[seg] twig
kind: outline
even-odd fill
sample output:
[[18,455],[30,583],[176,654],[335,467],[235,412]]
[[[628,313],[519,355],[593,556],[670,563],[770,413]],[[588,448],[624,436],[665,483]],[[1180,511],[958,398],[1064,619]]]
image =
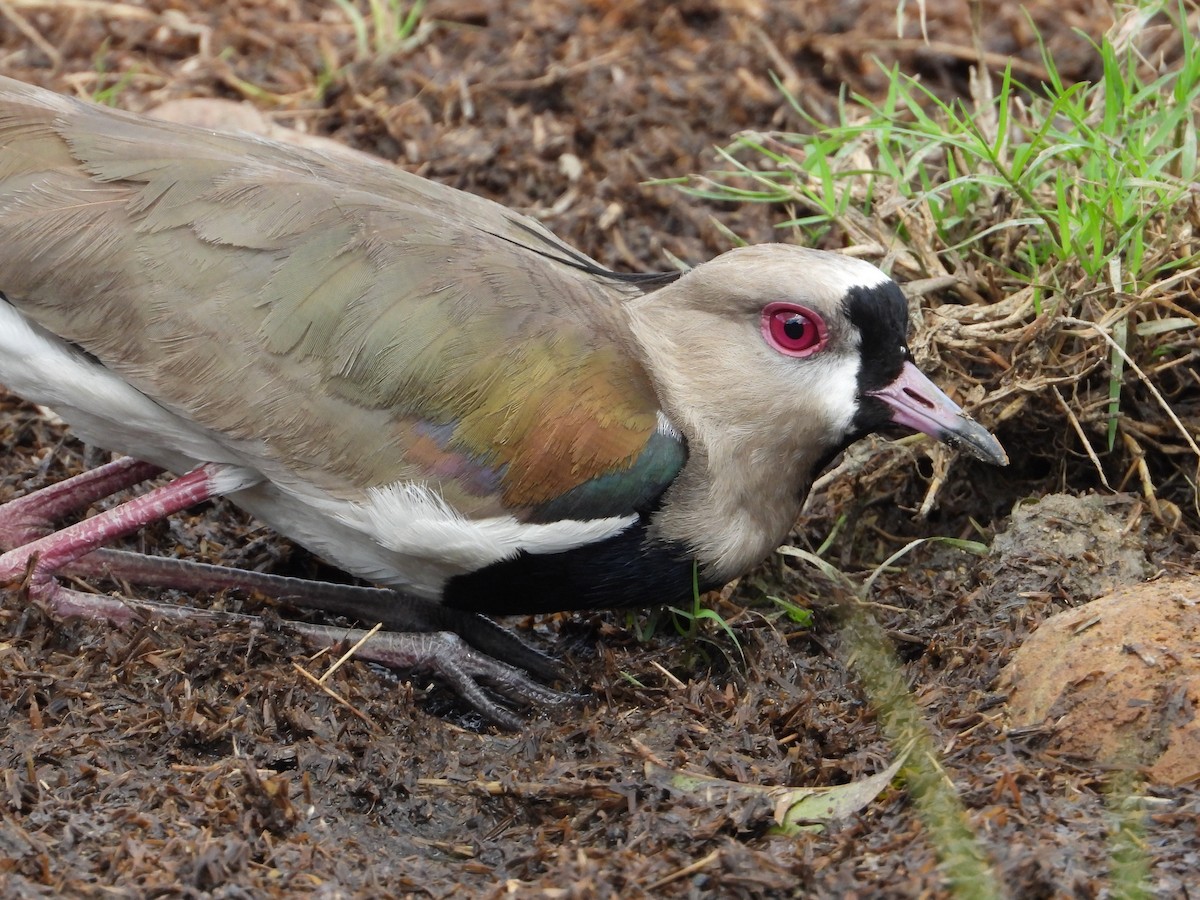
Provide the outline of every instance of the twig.
[[1052,387],[1052,393],[1067,416],[1069,422],[1082,443],[1089,458],[1092,462],[1105,488],[1112,489],[1108,482],[1106,475],[1099,459],[1076,416],[1059,392],[1057,385]]
[[[948,56],[968,62],[981,62],[991,69],[1003,69],[1010,66],[1014,73],[1021,73],[1039,81],[1048,81],[1050,77],[1043,66],[1009,55],[987,51],[981,60],[975,48],[942,41],[927,41],[915,38],[899,38],[895,39],[874,39],[871,44],[874,51],[887,48],[900,52],[911,52],[918,55],[925,52]],[[861,52],[861,35],[852,34],[848,35],[822,35],[813,39],[812,44],[819,48],[824,45],[836,50],[851,50]]]
[[646,886],[645,891],[652,893],[657,889],[701,870],[718,860],[720,856],[720,849],[713,851],[706,856]]
[[340,704],[344,706],[352,713],[358,717],[374,731],[378,733],[378,727],[371,718],[355,707],[339,694],[297,663],[293,663],[294,669],[305,678]]
[[669,683],[679,689],[685,688],[684,683],[676,676],[655,660],[651,660],[650,664],[659,670]]
[[1121,436],[1126,449],[1134,460],[1133,464],[1138,475],[1144,496],[1149,504],[1153,515],[1160,522],[1164,521],[1152,479],[1145,461],[1145,452],[1132,435],[1122,430]]
[[44,54],[49,58],[55,71],[59,70],[62,66],[62,57],[58,50],[43,37],[14,7],[20,5],[20,0],[0,0],[0,13],[6,18],[32,43]]
[[347,661],[356,654],[361,647],[383,627],[383,622],[378,623],[368,631],[336,661],[331,666],[319,679],[319,684],[324,684],[328,678],[332,675]]
[[45,9],[68,10],[87,14],[102,15],[112,18],[119,18],[143,20],[151,20],[159,18],[157,13],[127,3],[113,2],[106,0],[4,0],[6,5],[16,8],[39,10]]

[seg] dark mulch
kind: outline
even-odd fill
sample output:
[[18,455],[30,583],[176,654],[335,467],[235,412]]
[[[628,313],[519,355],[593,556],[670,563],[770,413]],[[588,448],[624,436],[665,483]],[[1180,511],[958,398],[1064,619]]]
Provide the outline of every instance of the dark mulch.
[[[570,686],[586,694],[579,705],[534,718],[520,735],[483,728],[441,693],[352,662],[329,682],[353,710],[313,687],[294,667],[324,670],[286,630],[192,629],[156,622],[124,633],[84,623],[54,623],[7,592],[0,610],[0,881],[11,895],[111,894],[246,897],[297,893],[572,896],[940,895],[946,890],[931,843],[906,791],[892,787],[864,812],[822,834],[773,837],[769,804],[708,802],[663,791],[646,771],[649,762],[755,784],[832,785],[880,771],[893,759],[822,602],[830,587],[772,560],[715,605],[733,626],[746,660],[717,628],[683,641],[668,624],[640,643],[620,613],[549,618],[532,635],[569,662]],[[730,206],[715,209],[642,181],[702,171],[715,163],[714,147],[739,130],[799,127],[768,77],[772,70],[813,110],[829,109],[842,86],[871,95],[884,85],[873,58],[919,73],[944,95],[964,92],[972,49],[963,3],[929,3],[929,45],[921,42],[913,2],[898,40],[893,0],[793,3],[752,0],[664,2],[431,2],[425,17],[437,23],[416,47],[379,59],[357,59],[352,30],[334,4],[288,0],[153,0],[129,4],[0,3],[0,73],[85,96],[118,84],[117,105],[140,110],[177,97],[250,95],[280,123],[323,134],[537,216],[585,251],[616,268],[664,268],[664,251],[698,261],[729,246],[714,218],[752,242],[769,240],[782,211]],[[1077,600],[1046,565],[1011,571],[960,553],[926,546],[877,591],[915,692],[1000,881],[1013,896],[1103,896],[1111,865],[1103,770],[1046,753],[1038,736],[1006,733],[994,679],[1023,637],[1054,609]],[[843,512],[850,517],[835,558],[848,571],[865,570],[918,534],[971,534],[968,517],[1000,530],[1008,500],[1061,487],[1033,477],[1004,485],[966,464],[954,468],[934,519],[916,522],[924,474],[887,497],[874,496],[866,469],[820,498],[796,532],[799,544],[818,543]],[[290,572],[320,572],[319,564],[219,505],[142,535],[141,547]],[[54,480],[84,465],[85,451],[37,411],[10,397],[2,404],[3,498]],[[1154,886],[1167,897],[1194,890],[1200,843],[1194,790],[1152,790],[1161,797],[1144,835]],[[1092,52],[1074,27],[1096,37],[1107,24],[1102,4],[1072,0],[1030,5],[1065,78],[1094,77]],[[1026,15],[1013,4],[986,4],[986,49],[1018,57],[1025,80],[1036,81],[1039,56]],[[787,594],[817,609],[812,632],[785,623],[761,595]],[[1197,550],[1194,535],[1149,535],[1148,548],[1167,567]]]

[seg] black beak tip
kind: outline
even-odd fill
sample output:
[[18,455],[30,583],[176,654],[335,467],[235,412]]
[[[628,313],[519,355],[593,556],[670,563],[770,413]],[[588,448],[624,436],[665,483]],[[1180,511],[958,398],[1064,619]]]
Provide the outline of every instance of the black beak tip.
[[955,428],[945,430],[938,438],[952,447],[961,448],[983,462],[1002,467],[1009,465],[1009,457],[1001,444],[989,431],[969,417],[962,415]]

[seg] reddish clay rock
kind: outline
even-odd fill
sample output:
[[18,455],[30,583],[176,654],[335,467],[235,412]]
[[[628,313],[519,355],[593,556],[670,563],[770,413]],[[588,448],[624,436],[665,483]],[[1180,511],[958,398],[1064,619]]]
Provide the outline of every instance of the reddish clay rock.
[[1147,583],[1120,588],[1106,596],[1048,618],[1018,651],[1001,676],[1001,688],[1009,692],[1010,723],[1013,727],[1038,726],[1051,731],[1050,750],[1106,765],[1137,765],[1157,784],[1178,785],[1200,779],[1200,601],[1200,578]]

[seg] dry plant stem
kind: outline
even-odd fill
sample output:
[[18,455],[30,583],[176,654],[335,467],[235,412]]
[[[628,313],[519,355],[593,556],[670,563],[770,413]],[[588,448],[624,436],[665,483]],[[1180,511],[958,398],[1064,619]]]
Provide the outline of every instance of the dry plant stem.
[[646,890],[652,893],[669,884],[692,875],[706,868],[720,859],[720,850],[714,850],[705,857],[679,869],[672,873],[646,886]]
[[1155,518],[1161,522],[1165,521],[1151,476],[1145,461],[1145,452],[1133,437],[1123,430],[1121,436],[1124,445],[1132,460],[1131,468],[1136,469],[1143,494]]
[[1086,327],[1096,332],[1125,362],[1137,375],[1178,430],[1193,453],[1200,459],[1200,447],[1147,375],[1129,355],[1101,326],[1096,323],[1071,317],[1063,317],[1060,321],[1065,324]]
[[[1030,336],[1027,330],[1031,324],[1027,320],[1033,305],[1033,289],[1024,289],[1010,295],[1002,300],[984,306],[974,305],[965,306],[943,305],[936,310],[940,318],[954,322],[958,328],[949,336],[939,332],[936,336],[938,343],[954,347],[973,348],[982,342],[986,343],[995,340],[1015,343],[1028,340]],[[1050,318],[1046,317],[1041,328],[1049,328]],[[960,335],[971,339],[964,341]]]
[[47,9],[65,9],[85,14],[100,14],[114,18],[121,18],[139,20],[152,20],[160,17],[156,13],[127,3],[113,2],[106,0],[4,0],[8,5],[18,9],[42,10]]
[[[315,677],[302,666],[293,662],[293,670],[340,705],[356,716],[376,734],[382,734],[381,730],[371,718],[352,704],[345,698],[322,680]],[[359,647],[360,642],[354,646]],[[369,634],[373,633],[374,629]]]
[[25,37],[50,59],[53,69],[57,72],[62,66],[62,57],[58,50],[48,41],[15,8],[24,4],[17,0],[0,0],[0,15],[11,22]]
[[362,639],[356,642],[326,670],[318,680],[319,683],[324,683],[340,668],[357,654],[360,648],[377,633],[383,628],[382,623],[378,623],[366,632]]
[[[901,52],[928,53],[931,57],[944,56],[960,59],[967,63],[978,62],[980,58],[977,50],[973,47],[942,41],[929,41],[919,38],[890,38],[871,41],[875,52],[885,48]],[[1000,53],[986,52],[981,60],[991,68],[1000,69],[1011,66],[1014,72],[1021,74],[1036,82],[1048,80],[1048,74],[1043,66],[1017,57]],[[849,47],[854,37],[831,34],[824,34],[812,40],[818,51],[829,56],[832,52],[860,52],[860,47]]]
[[924,497],[918,511],[918,518],[923,519],[927,518],[934,506],[937,497],[945,483],[951,461],[951,454],[947,452],[944,447],[938,447],[929,449],[929,456],[933,469],[932,475]]
[[1087,437],[1077,417],[1066,402],[1059,391],[1056,384],[1052,388],[1052,392],[1058,404],[1063,411],[1076,434],[1084,447],[1087,454],[1097,472],[1100,479],[1105,488],[1111,489],[1102,465],[1090,441]]

